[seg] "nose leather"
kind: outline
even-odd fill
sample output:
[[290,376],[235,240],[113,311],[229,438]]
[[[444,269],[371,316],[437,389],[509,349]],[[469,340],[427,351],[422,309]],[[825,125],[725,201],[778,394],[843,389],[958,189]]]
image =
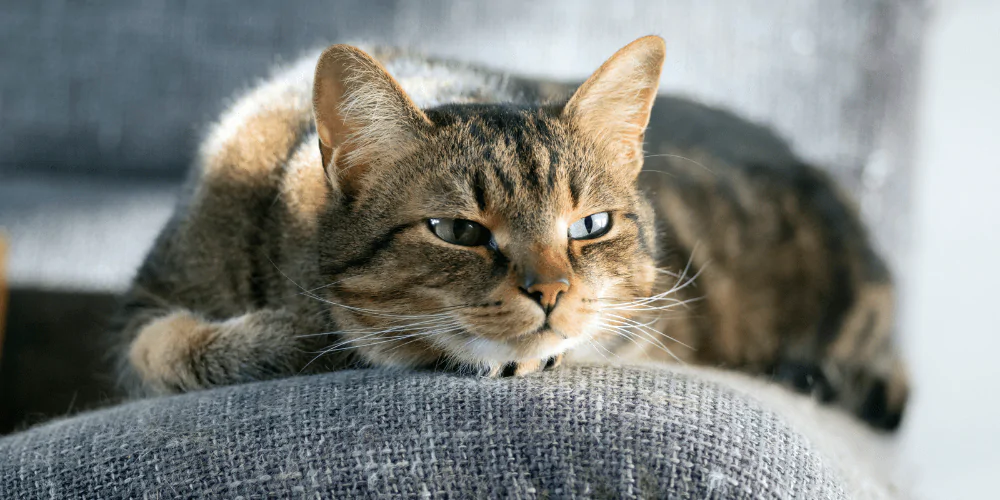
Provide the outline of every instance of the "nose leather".
[[547,276],[541,275],[534,271],[529,271],[524,274],[521,289],[532,298],[544,309],[547,314],[551,312],[556,306],[561,295],[569,289],[570,283],[568,278],[561,273],[552,273]]

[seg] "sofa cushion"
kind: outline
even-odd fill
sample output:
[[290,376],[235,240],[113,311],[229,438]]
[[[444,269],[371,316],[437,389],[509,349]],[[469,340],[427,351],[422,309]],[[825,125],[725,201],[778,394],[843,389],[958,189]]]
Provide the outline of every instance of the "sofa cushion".
[[[618,498],[888,498],[891,491],[860,462],[845,461],[801,428],[813,419],[790,419],[767,408],[789,408],[781,405],[764,405],[723,378],[688,369],[570,367],[525,378],[488,380],[437,374],[364,370],[286,379],[142,401],[57,421],[0,440],[0,489],[3,498],[202,498],[322,497],[487,498],[609,497]],[[779,397],[798,400],[781,390]]]

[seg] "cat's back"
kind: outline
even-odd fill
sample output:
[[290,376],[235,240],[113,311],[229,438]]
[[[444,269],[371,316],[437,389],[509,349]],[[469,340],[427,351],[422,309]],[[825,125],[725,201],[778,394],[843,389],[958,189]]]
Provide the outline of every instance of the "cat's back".
[[[319,51],[312,51],[291,64],[277,67],[272,74],[239,96],[210,129],[201,146],[197,171],[203,174],[219,173],[232,176],[237,180],[263,179],[283,166],[297,147],[307,139],[315,137],[312,104],[313,78]],[[537,88],[520,79],[512,79],[502,73],[456,62],[435,59],[398,49],[383,47],[363,47],[379,60],[420,108],[429,108],[449,104],[483,102],[515,102],[536,99]]]
[[[276,67],[270,75],[237,96],[216,122],[212,124],[200,146],[190,182],[194,186],[216,183],[228,186],[239,185],[267,188],[276,184],[288,171],[299,177],[303,168],[322,170],[313,115],[313,78],[320,50],[309,52],[292,63]],[[486,103],[547,103],[565,100],[573,89],[573,85],[514,77],[502,72],[466,63],[435,58],[397,48],[359,45],[380,62],[419,108],[426,109],[451,104]]]

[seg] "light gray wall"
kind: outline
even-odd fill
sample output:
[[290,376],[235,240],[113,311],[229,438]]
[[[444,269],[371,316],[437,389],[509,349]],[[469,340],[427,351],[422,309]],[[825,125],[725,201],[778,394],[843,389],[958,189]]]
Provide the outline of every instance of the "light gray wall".
[[993,0],[940,0],[928,32],[921,98],[914,200],[914,259],[903,275],[908,278],[902,332],[914,373],[916,390],[904,432],[904,455],[909,461],[908,478],[924,500],[997,497],[997,473],[1000,469],[1000,399],[995,385],[1000,376],[1000,323],[997,319],[1000,279],[1000,155],[997,150],[1000,112],[1000,2]]

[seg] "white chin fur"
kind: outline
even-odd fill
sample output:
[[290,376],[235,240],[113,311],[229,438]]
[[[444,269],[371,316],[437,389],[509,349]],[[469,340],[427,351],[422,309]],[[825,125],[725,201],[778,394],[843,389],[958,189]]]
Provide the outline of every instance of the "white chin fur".
[[577,346],[585,341],[585,336],[579,335],[572,338],[562,340],[551,347],[540,351],[528,358],[520,359],[515,350],[505,343],[483,338],[475,338],[470,341],[460,341],[455,345],[447,346],[460,351],[460,357],[473,359],[477,361],[493,364],[500,364],[515,361],[526,361],[530,359],[545,359],[565,352]]

